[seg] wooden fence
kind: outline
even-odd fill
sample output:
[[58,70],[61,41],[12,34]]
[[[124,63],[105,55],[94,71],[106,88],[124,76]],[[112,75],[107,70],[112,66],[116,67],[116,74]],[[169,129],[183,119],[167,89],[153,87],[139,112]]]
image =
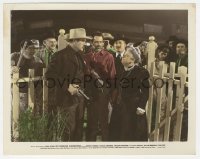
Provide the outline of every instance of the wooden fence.
[[[159,62],[159,72],[156,73],[155,63],[153,63],[149,71],[150,73],[150,78],[149,99],[147,105],[147,113],[148,125],[149,141],[161,141],[159,140],[169,141],[169,137],[170,133],[173,133],[173,140],[180,141],[182,124],[184,102],[186,102],[185,88],[189,86],[187,80],[188,76],[186,67],[178,67],[178,73],[175,73],[175,63],[170,63],[169,70],[163,62]],[[33,102],[35,92],[34,81],[43,80],[43,113],[45,113],[47,107],[48,97],[48,91],[47,82],[44,78],[45,69],[43,69],[43,77],[34,77],[34,70],[29,70],[29,76],[25,78],[21,79],[19,77],[19,73],[13,74],[12,81],[13,86],[12,87],[13,91],[12,106],[12,134],[13,138],[17,138],[19,136],[18,131],[19,108],[19,83],[23,82],[27,82],[29,84],[28,91],[28,107],[34,108],[34,100]],[[161,121],[161,115],[162,99],[165,94],[167,98],[166,106],[164,109],[164,114],[165,118]],[[170,127],[172,123],[170,119],[174,118],[173,127],[175,128],[171,129]],[[155,115],[155,123],[152,119],[152,115]],[[155,97],[155,90],[156,92],[156,102],[153,102]],[[156,126],[152,130],[152,124]],[[154,108],[157,112],[152,112]],[[158,87],[159,84],[163,85]],[[175,103],[175,106],[172,104]]]
[[[178,68],[178,73],[175,73],[175,63],[170,63],[169,69],[167,69],[167,65],[164,64],[164,62],[160,62],[159,65],[159,71],[156,75],[155,70],[155,63],[152,63],[152,65],[150,71],[150,83],[151,83],[149,91],[149,99],[147,105],[147,114],[148,124],[149,140],[152,141],[161,141],[159,140],[169,141],[170,139],[169,137],[171,132],[174,141],[180,141],[181,137],[182,122],[183,116],[184,105],[187,101],[187,97],[185,93],[185,90],[188,85],[187,79],[188,77],[187,72],[187,68],[183,66]],[[161,112],[162,100],[164,95],[166,95],[167,99],[165,107],[163,111],[164,111],[164,117],[165,117],[161,122]],[[152,107],[156,107],[155,118],[155,128],[156,129],[152,130]],[[153,105],[153,99],[155,94],[155,90],[157,92],[156,97],[156,103],[157,104]],[[159,83],[161,83],[162,87],[158,86],[156,86],[156,82],[159,86]],[[162,128],[162,135],[160,132]],[[172,123],[172,117],[174,121]],[[173,124],[171,130],[171,124]],[[160,136],[163,135],[163,138]],[[175,105],[172,104],[175,103]],[[166,71],[169,70],[168,72]]]
[[28,77],[23,78],[19,78],[19,73],[14,73],[12,79],[12,94],[13,92],[12,99],[12,135],[14,139],[14,140],[18,138],[19,134],[18,133],[18,123],[20,110],[19,105],[20,101],[18,100],[20,99],[19,94],[19,83],[26,82],[28,83],[28,107],[32,108],[33,109],[35,105],[34,98],[35,91],[34,82],[37,81],[42,80],[43,84],[43,99],[42,103],[43,109],[42,107],[43,113],[43,114],[45,113],[47,109],[48,99],[48,87],[47,82],[44,77],[46,70],[44,67],[43,72],[43,76],[34,77],[34,71],[33,69],[29,69]]

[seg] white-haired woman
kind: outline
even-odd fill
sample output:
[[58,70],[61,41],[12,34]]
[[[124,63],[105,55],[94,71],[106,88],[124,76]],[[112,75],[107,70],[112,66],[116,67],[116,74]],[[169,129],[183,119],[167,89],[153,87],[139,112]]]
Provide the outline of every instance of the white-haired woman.
[[120,141],[147,141],[148,139],[147,122],[145,108],[149,95],[149,74],[147,70],[139,65],[141,61],[140,54],[137,49],[132,46],[128,46],[124,55],[122,59],[122,63],[125,69],[125,70],[120,80],[120,91],[121,119]]

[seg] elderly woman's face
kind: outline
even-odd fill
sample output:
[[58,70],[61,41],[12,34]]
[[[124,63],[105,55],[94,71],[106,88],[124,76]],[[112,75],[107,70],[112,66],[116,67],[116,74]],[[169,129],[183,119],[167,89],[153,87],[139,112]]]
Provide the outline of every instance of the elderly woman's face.
[[131,49],[127,49],[124,54],[122,60],[122,64],[125,66],[129,66],[133,64],[134,64],[135,59],[134,59],[133,55],[130,50]]

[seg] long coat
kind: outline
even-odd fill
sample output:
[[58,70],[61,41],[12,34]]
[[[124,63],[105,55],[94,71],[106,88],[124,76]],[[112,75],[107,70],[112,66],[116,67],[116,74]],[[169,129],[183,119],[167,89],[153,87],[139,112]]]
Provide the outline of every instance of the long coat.
[[149,96],[149,74],[147,70],[142,67],[138,66],[134,66],[134,68],[128,71],[125,71],[122,76],[121,81],[120,90],[121,88],[121,101],[120,99],[121,111],[121,141],[147,141],[148,137],[147,132],[147,122],[146,113],[143,115],[136,115],[137,107],[144,109],[145,109],[146,104]]
[[74,79],[79,79],[82,81],[84,74],[84,62],[82,57],[80,53],[76,52],[69,46],[66,47],[66,48],[54,54],[51,61],[48,66],[46,74],[46,77],[48,81],[49,82],[48,87],[55,87],[55,104],[58,106],[62,107],[66,107],[70,106],[74,103],[73,99],[75,99],[73,97],[68,91],[69,84],[73,83]]

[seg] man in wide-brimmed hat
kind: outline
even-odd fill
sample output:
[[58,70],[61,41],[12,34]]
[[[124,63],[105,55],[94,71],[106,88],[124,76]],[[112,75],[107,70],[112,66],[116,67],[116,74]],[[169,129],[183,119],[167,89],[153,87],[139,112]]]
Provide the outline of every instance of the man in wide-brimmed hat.
[[61,134],[61,141],[81,141],[82,137],[83,104],[84,100],[82,96],[80,96],[79,91],[83,84],[84,74],[84,61],[82,57],[84,46],[86,41],[89,37],[86,36],[86,32],[84,28],[76,28],[74,29],[70,29],[69,34],[69,45],[64,49],[59,51],[53,56],[51,61],[48,66],[47,72],[46,73],[46,77],[52,87],[56,82],[55,89],[55,105],[51,108],[57,108],[62,116],[67,118],[65,125],[63,134]]
[[102,33],[104,41],[104,48],[109,52],[113,54],[115,54],[115,50],[114,50],[112,45],[111,44],[114,39],[114,36],[110,33]]

